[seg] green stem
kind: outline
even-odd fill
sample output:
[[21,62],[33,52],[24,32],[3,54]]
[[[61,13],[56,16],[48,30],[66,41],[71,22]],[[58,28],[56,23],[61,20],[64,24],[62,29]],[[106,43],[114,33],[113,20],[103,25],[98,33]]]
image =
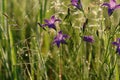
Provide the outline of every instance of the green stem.
[[[115,80],[119,80],[119,73],[118,64],[116,64],[115,68]],[[116,63],[117,63],[117,55],[115,54]]]
[[16,55],[14,45],[13,37],[12,32],[10,28],[10,26],[8,26],[9,37],[10,43],[10,48],[11,58],[11,62],[12,66],[11,64],[12,68],[12,74],[13,72],[12,76],[13,74],[13,79],[16,80],[17,80],[17,76],[16,67]]
[[59,59],[59,80],[62,80],[62,52],[63,44],[60,50]]

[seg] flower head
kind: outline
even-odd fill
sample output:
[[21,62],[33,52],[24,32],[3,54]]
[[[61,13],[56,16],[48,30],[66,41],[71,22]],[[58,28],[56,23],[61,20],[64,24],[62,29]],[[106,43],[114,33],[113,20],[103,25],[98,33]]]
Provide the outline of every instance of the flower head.
[[80,0],[71,0],[71,4],[77,8],[80,9],[82,9],[82,5]]
[[120,9],[120,4],[118,4],[117,5],[116,0],[110,0],[109,4],[108,2],[107,4],[106,2],[101,5],[103,6],[107,6],[108,8],[108,15],[111,16],[114,10],[118,9],[119,7]]
[[69,36],[65,34],[62,33],[62,31],[59,31],[57,35],[54,39],[53,44],[55,44],[56,42],[57,47],[60,47],[60,43],[65,44],[66,44],[66,41],[65,41],[68,37],[69,39]]
[[116,42],[112,42],[113,45],[117,46],[116,53],[117,51],[120,55],[120,38],[118,38]]
[[58,21],[62,21],[60,19],[56,19],[54,15],[52,16],[51,17],[48,21],[48,19],[43,20],[45,21],[45,24],[41,25],[42,29],[43,28],[47,26],[50,28],[52,28],[56,30],[55,22]]
[[84,36],[83,39],[84,41],[92,43],[93,42],[94,42],[93,36]]

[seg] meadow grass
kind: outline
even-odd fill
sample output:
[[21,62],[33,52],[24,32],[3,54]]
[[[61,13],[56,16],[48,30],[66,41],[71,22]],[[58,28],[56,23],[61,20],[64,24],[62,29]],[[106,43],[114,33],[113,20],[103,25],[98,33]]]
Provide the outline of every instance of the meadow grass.
[[[108,17],[107,8],[100,6],[104,2],[108,2],[108,0],[81,0],[83,8],[83,11],[75,8],[75,6],[70,5],[70,0],[13,0],[0,0],[0,80],[119,80],[120,76],[120,71],[119,73],[120,67],[120,55],[116,51],[116,47],[111,44],[113,41],[117,41],[117,38],[120,38],[120,26],[119,17],[120,10],[115,10],[111,16]],[[56,26],[57,30],[52,29],[45,26],[46,31],[37,23],[44,24],[44,19],[49,19],[53,15],[61,20],[61,22],[56,22]],[[54,38],[60,30],[65,34],[69,35],[70,38],[66,40],[67,44],[61,44],[59,48],[55,45],[53,43]],[[82,37],[86,35],[90,35],[94,37],[94,43],[85,42]],[[120,3],[120,1],[117,0],[117,3]]]

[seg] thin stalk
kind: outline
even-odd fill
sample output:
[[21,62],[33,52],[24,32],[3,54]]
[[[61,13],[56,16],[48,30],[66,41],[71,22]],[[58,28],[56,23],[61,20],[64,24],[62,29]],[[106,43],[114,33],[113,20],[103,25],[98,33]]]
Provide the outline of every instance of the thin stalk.
[[[48,80],[47,71],[46,69],[45,63],[43,58],[41,54],[41,46],[40,45],[42,44],[40,42],[41,42],[40,35],[41,35],[41,30],[39,31],[39,28],[38,27],[36,28],[37,30],[36,31],[38,32],[36,33],[38,36],[37,36],[37,43],[38,43],[37,48],[38,48],[38,57],[39,57],[40,64],[42,65],[41,67],[42,67],[43,70],[43,72],[45,76],[45,80]],[[45,0],[44,5],[42,4],[43,2],[42,0],[39,0],[40,3],[40,14],[39,13],[40,23],[42,23],[44,17],[45,17],[45,13],[46,13],[47,0]],[[44,7],[43,6],[44,6]],[[38,28],[38,29],[37,29]]]
[[47,1],[49,0],[45,0],[44,3],[44,11],[43,15],[45,18],[47,6]]
[[115,54],[116,63],[115,70],[115,80],[120,80],[119,77],[119,71],[117,61],[117,55]]
[[[5,53],[6,54],[4,50],[1,45],[2,45],[0,42],[0,50],[1,48],[0,52],[1,50],[2,59],[1,59],[6,70],[9,76],[10,79],[11,77],[11,72],[9,68],[8,63],[5,57],[6,57]],[[4,80],[6,78],[3,76],[6,76],[2,73],[0,73],[2,76],[0,76],[4,78],[0,78]],[[3,70],[4,72],[4,69]]]
[[59,80],[62,80],[62,52],[63,44],[60,50],[59,59]]
[[38,47],[38,52],[39,50],[38,54],[39,60],[42,66],[43,72],[44,70],[45,80],[48,80],[47,72],[46,68],[45,63],[41,54],[40,41],[39,43],[40,39],[41,38],[37,37]]
[[26,64],[25,65],[26,69],[30,78],[30,80],[33,80],[29,70]]
[[[117,63],[117,59],[115,54],[115,58],[114,65],[112,63],[112,68],[110,69],[110,73],[108,79],[109,80],[111,80],[111,78],[114,73],[115,68]],[[110,63],[109,62],[109,64],[110,64]]]
[[[4,16],[2,16],[2,22],[1,20],[4,32],[5,40],[3,40],[3,43],[7,44],[5,45],[6,47],[5,51],[6,50],[8,50],[4,52],[8,52],[5,54],[9,56],[8,57],[7,56],[8,60],[4,59],[5,61],[4,62],[5,66],[9,72],[7,73],[9,76],[8,80],[9,79],[13,80],[11,79],[17,80],[17,77],[15,65],[16,61],[15,57],[14,53],[15,54],[14,50],[13,41],[12,33],[10,29],[10,26],[8,26],[8,21],[6,17]],[[5,13],[7,8],[6,9],[6,5],[7,1],[6,0],[2,0],[2,14],[4,14]],[[9,66],[7,64],[8,62]],[[5,77],[7,77],[6,74]]]
[[10,26],[8,26],[9,39],[10,43],[10,47],[11,57],[10,55],[11,59],[11,62],[12,66],[11,64],[13,78],[15,80],[17,80],[17,76],[16,65],[16,55],[14,45],[13,37],[12,32],[10,28]]

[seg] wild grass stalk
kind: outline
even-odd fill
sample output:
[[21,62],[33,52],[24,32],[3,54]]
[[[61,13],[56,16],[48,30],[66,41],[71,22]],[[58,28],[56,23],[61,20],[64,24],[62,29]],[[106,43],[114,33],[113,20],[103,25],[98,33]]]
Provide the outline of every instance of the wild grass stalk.
[[[115,80],[119,80],[119,76],[118,67],[118,65],[116,61],[115,72]],[[116,60],[117,59],[117,55],[115,55]]]
[[[1,19],[1,28],[2,34],[0,35],[4,37],[1,39],[1,44],[7,47],[3,48],[3,47],[2,45],[1,52],[3,58],[2,59],[3,63],[2,67],[5,67],[3,68],[3,72],[4,72],[8,75],[3,75],[5,78],[2,79],[12,79],[10,80],[15,79],[16,80],[17,79],[16,76],[17,78],[15,66],[16,61],[15,63],[16,60],[13,60],[17,57],[12,55],[15,55],[13,48],[13,41],[12,43],[13,40],[11,35],[10,28],[8,26],[8,21],[6,16],[5,16],[7,9],[6,7],[7,5],[6,6],[7,2],[6,0],[2,0],[2,10],[1,15],[2,13],[1,17],[2,21]],[[8,77],[5,76],[9,75],[8,76]]]
[[[66,1],[64,0],[26,0],[0,0],[0,79],[3,80],[59,80],[115,80],[119,80],[119,74],[120,76],[119,67],[120,66],[119,61],[120,61],[118,51],[116,54],[116,47],[112,46],[112,42],[119,38],[119,32],[120,28],[119,19],[119,10],[114,11],[112,15],[109,16],[106,8],[100,6],[103,0],[97,0],[89,1],[81,0],[83,7],[83,11],[76,7],[71,4],[71,0]],[[67,40],[67,44],[62,45],[58,48],[52,44],[56,33],[54,33],[59,31],[60,30],[68,34],[71,37]],[[51,29],[47,26],[43,27],[47,30],[45,30],[36,23],[45,24],[44,20],[51,16],[51,15],[55,15],[57,17],[61,20],[60,24],[56,23],[57,31]],[[92,43],[87,42],[82,38],[86,35],[90,35],[94,37],[94,42]]]
[[[37,45],[38,52],[37,56],[38,54],[38,59],[40,62],[40,67],[41,65],[40,70],[37,71],[40,71],[41,69],[41,72],[38,72],[38,74],[41,73],[40,75],[43,77],[40,77],[44,79],[45,78],[45,80],[48,80],[47,72],[44,59],[42,55],[41,46],[42,43],[41,42],[42,38],[41,40],[42,37],[41,36],[42,31],[40,27],[39,29],[39,25],[36,29],[36,36],[37,34],[36,39],[38,44]],[[40,5],[39,12],[39,16],[38,17],[40,18],[37,18],[41,21],[39,22],[42,23],[45,17],[47,5],[47,0],[44,1],[40,0],[39,1]],[[39,76],[37,74],[37,76],[39,80]],[[46,41],[47,41],[47,40],[46,39]],[[39,64],[39,63],[38,62],[38,64]],[[39,68],[38,67],[38,69],[39,69]],[[44,77],[44,76],[45,76],[46,77]]]
[[16,59],[17,61],[16,56],[16,52],[15,51],[13,37],[12,32],[10,28],[10,26],[8,26],[8,31],[9,35],[8,39],[9,37],[10,50],[10,54],[12,55],[9,56],[11,61],[12,75],[12,79],[17,80],[17,70],[16,63],[17,63]]
[[[16,52],[14,44],[14,40],[13,31],[11,29],[11,25],[10,27],[7,17],[6,20],[6,24],[5,22],[6,26],[7,36],[8,41],[7,39],[8,43],[8,45],[9,45],[7,49],[8,49],[7,55],[8,53],[8,59],[10,60],[9,63],[10,61],[9,65],[11,69],[11,79],[17,80],[17,66],[16,65],[17,61],[16,57],[17,59]],[[7,0],[6,2],[3,4],[7,4]],[[4,8],[7,7],[7,6],[8,5],[4,6]],[[4,14],[7,12],[2,13]],[[7,9],[8,8],[6,8],[6,9]]]

